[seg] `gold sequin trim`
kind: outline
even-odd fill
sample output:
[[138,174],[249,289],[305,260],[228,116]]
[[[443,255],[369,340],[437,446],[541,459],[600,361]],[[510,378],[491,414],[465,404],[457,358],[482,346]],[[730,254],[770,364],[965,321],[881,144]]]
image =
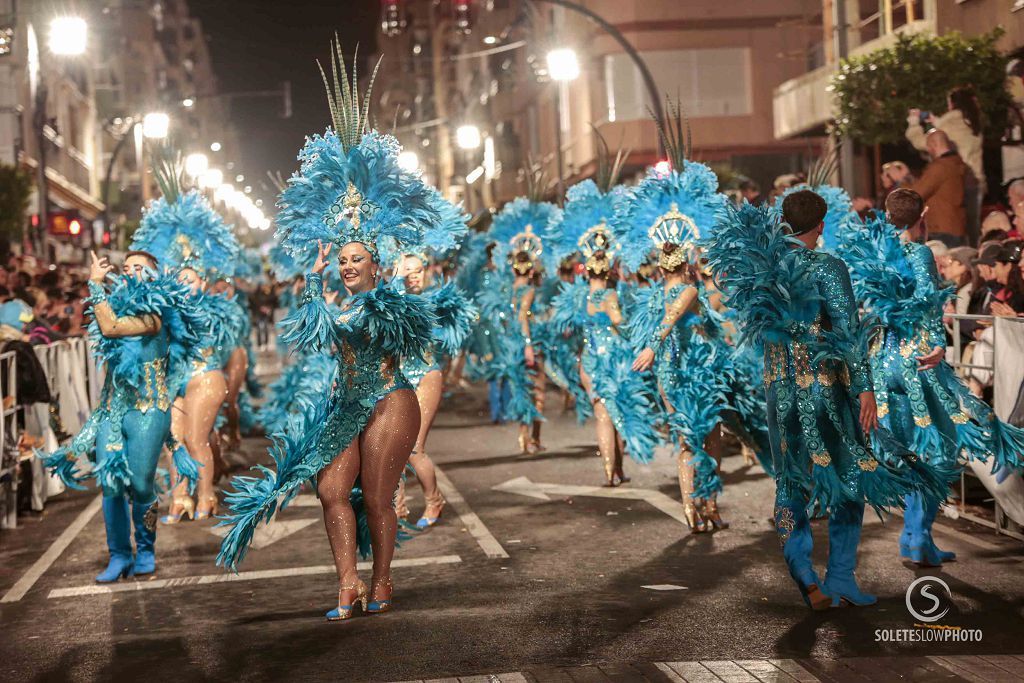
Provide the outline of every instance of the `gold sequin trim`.
[[824,452],[819,452],[811,455],[811,458],[815,465],[823,467],[829,466],[831,462],[831,458],[829,454]]
[[951,416],[951,421],[955,424],[966,424],[970,418],[965,412],[960,412]]
[[144,413],[151,409],[155,404],[158,409],[162,411],[168,410],[171,404],[166,379],[166,359],[160,358],[143,364],[143,370],[145,389],[136,402],[136,409]]
[[917,427],[924,428],[932,425],[932,421],[929,415],[923,416],[916,416],[914,419],[915,424]]
[[867,472],[872,472],[877,469],[879,464],[878,461],[872,458],[862,459],[857,462],[861,470]]
[[881,419],[887,417],[889,413],[889,408],[887,403],[883,403],[878,405],[877,410],[877,417]]

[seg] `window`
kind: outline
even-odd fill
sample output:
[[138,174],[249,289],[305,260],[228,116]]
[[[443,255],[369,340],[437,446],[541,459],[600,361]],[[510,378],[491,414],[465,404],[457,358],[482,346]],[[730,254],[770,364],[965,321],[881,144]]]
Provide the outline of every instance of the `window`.
[[[751,114],[749,52],[748,48],[716,48],[707,49],[656,51],[642,53],[660,94],[679,99],[688,117],[738,116]],[[647,91],[639,71],[626,53],[605,56],[605,76],[607,115],[609,121],[643,119],[649,117]]]

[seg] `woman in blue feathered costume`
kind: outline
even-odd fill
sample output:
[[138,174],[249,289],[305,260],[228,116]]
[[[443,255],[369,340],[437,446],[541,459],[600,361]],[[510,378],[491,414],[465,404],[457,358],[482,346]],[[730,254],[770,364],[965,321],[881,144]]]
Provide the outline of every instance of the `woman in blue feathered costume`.
[[492,364],[492,374],[507,384],[509,394],[504,416],[521,424],[517,443],[523,455],[534,455],[543,450],[541,439],[545,393],[543,322],[539,304],[535,306],[537,295],[537,281],[542,268],[543,243],[541,238],[549,222],[557,219],[560,210],[552,204],[540,201],[535,197],[520,197],[508,203],[495,218],[489,233],[496,245],[495,260],[507,259],[513,274],[511,282],[505,281],[502,288],[481,292],[485,300],[479,302],[482,313],[493,315],[492,320],[502,331],[497,355]]
[[[102,506],[110,558],[107,568],[95,578],[100,583],[114,582],[120,578],[154,573],[157,512],[155,474],[164,442],[171,448],[179,474],[194,477],[198,466],[170,437],[171,403],[186,382],[189,365],[199,359],[200,339],[208,322],[192,304],[189,290],[167,274],[156,274],[157,259],[146,252],[129,251],[120,277],[110,276],[114,268],[93,253],[89,285],[93,319],[89,331],[96,353],[107,369],[98,407],[69,445],[43,458],[45,462],[66,484],[77,489],[86,477],[96,478],[103,492]],[[77,458],[87,454],[94,463],[92,471],[84,476],[77,471]],[[132,548],[132,526],[135,530],[135,555]]]
[[[421,357],[406,357],[402,359],[402,372],[415,390],[420,409],[420,425],[415,444],[409,461],[423,489],[426,506],[415,526],[421,530],[437,524],[446,502],[438,487],[434,464],[426,450],[426,441],[441,403],[443,387],[442,363],[444,355],[453,358],[459,354],[477,317],[476,309],[455,284],[450,282],[438,287],[434,286],[427,271],[430,258],[428,254],[442,255],[455,247],[466,233],[468,216],[431,188],[432,197],[440,219],[425,231],[423,241],[397,256],[395,274],[406,292],[421,296],[428,301],[436,318],[432,341]],[[401,519],[409,515],[403,485],[396,500],[396,509]]]
[[[813,250],[823,230],[827,204],[816,193],[806,190],[790,194],[782,204],[784,223],[775,222],[764,207],[727,208],[707,245],[708,260],[728,303],[737,313],[742,341],[762,347],[765,358],[764,381],[776,483],[775,522],[788,568],[806,602],[816,610],[846,604],[872,605],[876,598],[859,590],[854,575],[865,503],[877,509],[901,505],[904,495],[918,491],[931,500],[945,496],[944,476],[919,460],[878,425],[867,352],[870,327],[861,323],[845,263],[835,257]],[[813,569],[809,511],[818,510],[829,514],[829,560],[824,584]]]
[[[989,406],[972,395],[944,360],[946,336],[942,321],[944,303],[953,295],[940,281],[931,250],[922,244],[923,199],[913,190],[897,189],[886,197],[886,217],[878,216],[848,224],[838,242],[838,254],[849,264],[855,293],[862,306],[877,317],[885,329],[871,349],[872,376],[880,421],[922,459],[958,476],[965,458],[990,461],[993,471],[1009,472],[1021,466],[1024,455],[1024,431],[998,420]],[[907,496],[903,530],[900,540],[900,554],[921,566],[937,566],[956,557],[936,547],[931,530],[940,503],[913,492]]]
[[720,457],[720,424],[728,407],[725,369],[728,363],[728,349],[708,341],[718,320],[709,305],[695,266],[700,256],[695,242],[703,235],[708,234],[726,198],[717,193],[717,178],[707,166],[686,160],[686,146],[671,139],[664,140],[674,166],[665,174],[652,169],[635,189],[618,219],[627,231],[622,239],[624,264],[634,271],[644,263],[652,251],[656,251],[663,282],[659,285],[637,289],[629,312],[631,341],[638,353],[633,368],[640,373],[653,368],[672,440],[678,449],[677,462],[685,515],[692,532],[698,533],[727,526],[717,509],[717,496],[723,487],[717,468]]
[[[439,218],[422,179],[398,166],[400,147],[394,138],[367,130],[368,92],[362,104],[354,80],[350,83],[339,45],[335,49],[333,86],[327,85],[334,129],[308,138],[300,154],[301,167],[280,197],[277,236],[291,253],[309,252],[311,244],[320,245],[298,312],[282,322],[285,341],[302,348],[333,350],[338,368],[333,388],[299,424],[276,436],[272,454],[278,470],[260,467],[260,477],[235,477],[235,491],[227,496],[230,514],[223,523],[229,527],[217,562],[234,569],[243,558],[257,526],[285,505],[306,480],[315,480],[339,579],[338,605],[326,614],[330,621],[350,618],[358,602],[367,614],[388,611],[392,604],[391,562],[398,534],[393,496],[416,439],[419,423],[419,406],[410,385],[400,370],[403,357],[422,356],[431,337],[435,318],[424,298],[400,292],[380,281],[377,240],[389,235],[400,245],[417,242],[424,229]],[[323,298],[323,275],[333,252],[337,256],[339,270],[347,295],[337,316],[331,314]],[[357,577],[356,552],[368,531],[373,557],[373,576],[369,590]]]
[[187,516],[204,520],[217,512],[215,452],[211,436],[218,413],[227,393],[226,378],[222,370],[227,356],[234,345],[234,331],[239,316],[224,296],[208,290],[208,279],[232,271],[239,257],[240,247],[230,228],[195,188],[182,194],[180,185],[181,171],[177,163],[161,158],[154,171],[164,194],[148,206],[139,229],[133,236],[132,248],[153,253],[165,268],[175,272],[177,278],[192,290],[194,307],[202,311],[210,322],[201,341],[201,359],[190,367],[180,396],[174,397],[171,432],[201,467],[195,489],[197,501],[192,499],[192,490],[181,481],[175,486],[169,511],[160,521],[165,524],[176,524]]

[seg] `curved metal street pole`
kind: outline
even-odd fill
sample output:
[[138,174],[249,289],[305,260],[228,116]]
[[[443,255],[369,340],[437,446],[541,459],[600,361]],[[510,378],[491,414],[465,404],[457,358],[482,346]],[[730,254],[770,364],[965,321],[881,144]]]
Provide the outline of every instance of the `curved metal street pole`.
[[[602,17],[593,11],[572,0],[528,0],[532,2],[553,4],[576,12],[584,16],[598,26],[614,39],[631,59],[641,74],[650,100],[651,109],[659,120],[663,120],[663,112],[660,95],[652,75],[645,61],[639,53],[620,31]],[[659,152],[661,149],[661,141],[659,136]]]
[[[109,199],[110,187],[114,166],[121,150],[127,140],[131,137],[135,127],[140,124],[138,120],[134,120],[124,134],[115,146],[107,165],[103,182],[101,188],[101,200],[103,207],[101,214],[101,218],[103,225],[103,229],[111,233],[111,243],[115,244],[115,234],[110,230],[109,217]],[[143,182],[145,182],[145,177],[143,172]]]

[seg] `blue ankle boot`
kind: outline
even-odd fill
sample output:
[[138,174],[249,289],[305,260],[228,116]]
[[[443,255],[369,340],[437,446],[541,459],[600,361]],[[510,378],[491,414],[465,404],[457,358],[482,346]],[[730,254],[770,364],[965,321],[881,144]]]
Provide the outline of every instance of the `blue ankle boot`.
[[828,609],[831,599],[820,589],[821,583],[813,568],[812,556],[813,540],[810,523],[804,506],[801,502],[784,501],[776,503],[775,514],[776,530],[782,543],[783,554],[791,575],[795,582],[806,604],[815,610]]
[[108,497],[104,496],[102,500],[102,508],[103,512],[110,558],[107,568],[94,579],[99,583],[110,583],[133,575],[133,564],[131,540],[131,524],[127,497],[123,495]]
[[144,505],[134,502],[132,506],[132,519],[134,528],[136,547],[136,555],[134,565],[134,575],[141,575],[151,574],[155,572],[155,542],[158,513],[158,505],[156,501],[148,505]]
[[904,496],[903,526],[899,541],[899,551],[902,558],[911,558],[911,548],[920,534],[920,526],[922,513],[921,504],[921,495],[917,493],[912,493]]
[[956,553],[949,551],[942,551],[935,545],[932,531],[934,522],[936,518],[940,503],[936,501],[924,505],[924,515],[922,527],[925,533],[926,542],[930,549],[931,556],[941,562],[955,561],[956,557]]
[[827,573],[823,588],[824,592],[832,598],[832,607],[838,607],[844,602],[857,606],[866,606],[875,604],[878,600],[875,596],[862,592],[857,585],[854,574],[863,520],[864,503],[845,503],[831,513],[829,520],[829,542],[830,546]]

